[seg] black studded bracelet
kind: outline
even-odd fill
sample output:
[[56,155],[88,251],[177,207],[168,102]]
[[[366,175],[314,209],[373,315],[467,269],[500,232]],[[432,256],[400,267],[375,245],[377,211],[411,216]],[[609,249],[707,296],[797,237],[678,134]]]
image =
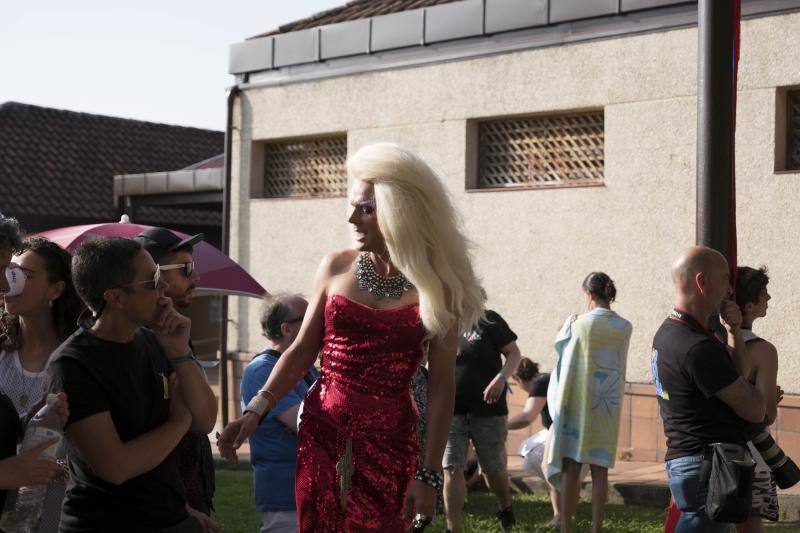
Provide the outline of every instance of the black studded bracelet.
[[432,486],[437,492],[442,490],[444,483],[442,472],[433,470],[423,467],[419,467],[416,472],[414,479]]

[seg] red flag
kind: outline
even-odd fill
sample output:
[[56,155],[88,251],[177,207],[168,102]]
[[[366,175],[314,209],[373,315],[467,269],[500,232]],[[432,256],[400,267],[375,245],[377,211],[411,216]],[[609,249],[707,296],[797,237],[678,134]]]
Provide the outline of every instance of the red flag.
[[664,533],[674,533],[680,516],[680,511],[677,506],[673,498],[670,498],[670,503],[667,514],[666,520],[664,526]]

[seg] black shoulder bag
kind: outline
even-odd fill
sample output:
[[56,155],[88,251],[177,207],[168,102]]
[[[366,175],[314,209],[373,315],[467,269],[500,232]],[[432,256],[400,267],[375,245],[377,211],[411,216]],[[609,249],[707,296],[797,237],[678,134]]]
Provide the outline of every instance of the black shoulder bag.
[[715,443],[710,445],[706,452],[703,479],[708,481],[708,489],[706,503],[706,514],[713,521],[726,523],[744,523],[750,515],[752,506],[752,489],[754,474],[755,462],[746,447],[729,443]]

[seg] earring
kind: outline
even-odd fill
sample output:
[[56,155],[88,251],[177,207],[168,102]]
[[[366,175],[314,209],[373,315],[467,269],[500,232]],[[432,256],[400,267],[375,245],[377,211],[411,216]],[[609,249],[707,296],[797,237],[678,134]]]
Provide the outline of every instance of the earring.
[[49,300],[48,303],[49,303],[49,307],[51,307],[52,309],[53,305],[53,300]]

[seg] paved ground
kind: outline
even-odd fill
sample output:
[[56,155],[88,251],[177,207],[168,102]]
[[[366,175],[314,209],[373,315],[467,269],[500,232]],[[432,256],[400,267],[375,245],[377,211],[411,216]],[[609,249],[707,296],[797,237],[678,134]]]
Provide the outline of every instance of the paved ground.
[[[616,504],[657,506],[667,508],[669,501],[669,493],[664,465],[662,462],[634,462],[618,461],[615,466],[609,473],[609,501]],[[509,460],[509,471],[514,488],[521,492],[547,493],[547,487],[543,481],[521,469],[521,457],[511,456]],[[782,522],[800,522],[800,484],[787,490],[779,490],[779,502]],[[582,500],[591,501],[591,482],[588,475],[582,489]]]

